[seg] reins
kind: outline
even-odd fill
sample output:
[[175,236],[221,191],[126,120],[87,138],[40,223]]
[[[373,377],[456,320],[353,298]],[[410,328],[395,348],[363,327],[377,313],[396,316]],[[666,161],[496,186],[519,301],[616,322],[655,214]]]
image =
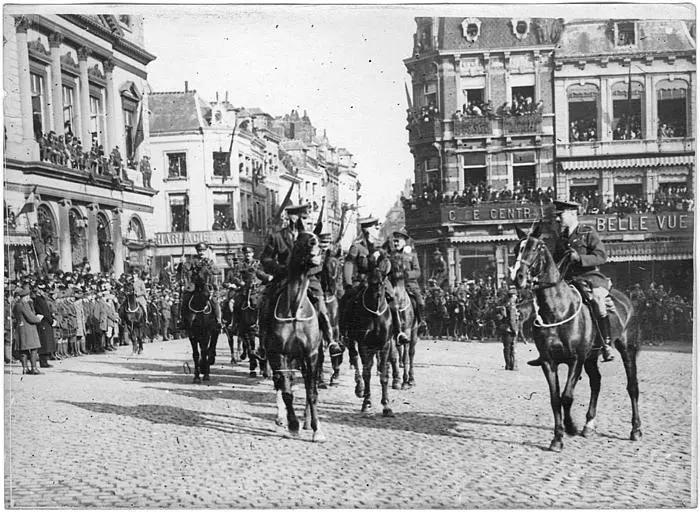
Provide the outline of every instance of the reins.
[[[382,311],[375,311],[367,307],[365,300],[365,296],[368,289],[369,288],[365,288],[362,295],[362,304],[365,310],[370,313],[376,316],[380,316],[384,314],[385,313],[388,306],[388,305],[385,300],[384,304],[384,307],[380,310]],[[381,296],[380,298],[380,303],[381,301]]]
[[[188,303],[188,307],[191,312],[197,314],[206,312],[207,315],[211,310],[208,298],[207,301],[203,309],[199,310],[193,309],[191,302],[194,297],[195,296],[191,296],[189,299]],[[209,308],[209,310],[207,313],[207,308]]]
[[[294,317],[279,317],[278,312],[279,303],[283,293],[280,293],[277,298],[274,310],[274,316],[275,320],[282,322],[307,321],[314,319],[313,306],[311,309],[312,312],[310,316],[306,317],[299,318],[295,315]],[[309,282],[307,279],[304,286],[302,297],[302,301],[300,303],[300,310],[302,304],[304,300],[308,300],[307,293]]]
[[535,316],[534,325],[537,327],[543,327],[547,328],[560,326],[574,319],[580,312],[582,308],[583,304],[583,299],[580,293],[576,287],[570,285],[570,288],[573,288],[577,295],[579,299],[579,303],[577,308],[575,312],[570,317],[558,322],[547,324],[545,323],[539,313],[539,308],[538,301],[533,297],[533,304],[535,311]]

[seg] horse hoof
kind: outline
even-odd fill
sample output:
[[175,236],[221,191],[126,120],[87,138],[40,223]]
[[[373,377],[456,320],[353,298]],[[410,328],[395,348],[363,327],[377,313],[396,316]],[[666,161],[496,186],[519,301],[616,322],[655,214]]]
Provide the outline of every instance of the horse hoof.
[[372,406],[371,401],[367,400],[366,399],[363,403],[361,410],[361,413],[367,414],[371,414],[372,412]]
[[412,379],[409,379],[408,383],[408,387],[414,387],[415,385],[415,380],[411,378]]
[[392,384],[392,389],[397,390],[401,389],[401,386],[398,381],[394,381]]
[[337,380],[339,378],[340,374],[340,370],[339,369],[335,369],[333,373],[331,378],[334,380]]
[[383,417],[392,418],[396,416],[390,408],[385,408],[383,411]]
[[284,437],[291,439],[298,439],[300,434],[299,435],[299,430],[287,430],[284,435]]
[[401,361],[399,364],[399,368],[404,368],[404,365]]
[[585,438],[589,438],[593,436],[596,432],[595,429],[591,428],[585,425],[581,432],[581,436]]
[[285,419],[281,417],[277,417],[275,420],[275,422],[276,426],[280,427],[284,426],[285,422]]
[[407,382],[403,382],[401,386],[401,390],[404,390],[409,388],[410,387]]
[[193,383],[200,383],[201,381],[200,377],[199,376],[195,376],[193,379]]
[[556,452],[561,452],[563,447],[563,443],[562,441],[558,439],[554,439],[551,443],[549,447],[549,451]]
[[202,379],[204,381],[208,381],[210,380],[210,376],[207,374],[205,374]]
[[257,375],[256,371],[250,371],[249,373],[249,377],[253,378],[257,377]]
[[312,442],[324,443],[326,441],[326,437],[325,436],[321,431],[318,430],[313,433],[312,440]]
[[328,385],[324,382],[319,382],[318,385],[318,389],[328,389]]
[[357,398],[362,398],[364,395],[364,386],[362,382],[358,381],[356,384],[355,389],[355,394]]
[[565,425],[565,430],[568,435],[573,436],[578,434],[579,433],[577,428],[575,424],[573,423],[569,423],[571,424]]
[[640,441],[642,438],[642,434],[641,430],[632,430],[631,434],[630,435],[630,440],[635,441]]
[[240,357],[242,361],[247,359],[247,353],[245,352],[243,353],[242,353]]

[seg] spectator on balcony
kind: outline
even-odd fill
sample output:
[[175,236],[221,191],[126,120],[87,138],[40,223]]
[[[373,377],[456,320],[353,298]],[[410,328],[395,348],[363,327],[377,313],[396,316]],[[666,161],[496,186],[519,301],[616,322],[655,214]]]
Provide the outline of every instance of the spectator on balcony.
[[115,169],[117,173],[120,173],[122,166],[122,157],[119,148],[119,146],[115,146],[110,155],[111,164]]
[[508,102],[504,102],[499,108],[497,113],[502,116],[508,116],[512,115],[512,111],[511,104]]
[[151,188],[151,178],[152,172],[150,164],[150,158],[148,155],[144,155],[141,160],[139,167],[140,172],[142,173],[143,187],[146,188]]

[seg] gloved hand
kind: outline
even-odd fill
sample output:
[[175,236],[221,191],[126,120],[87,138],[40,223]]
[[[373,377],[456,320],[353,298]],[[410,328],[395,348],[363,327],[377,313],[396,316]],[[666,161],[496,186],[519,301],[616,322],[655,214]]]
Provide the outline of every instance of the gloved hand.
[[567,253],[569,257],[569,259],[573,262],[580,262],[581,258],[578,252],[572,249],[570,249]]

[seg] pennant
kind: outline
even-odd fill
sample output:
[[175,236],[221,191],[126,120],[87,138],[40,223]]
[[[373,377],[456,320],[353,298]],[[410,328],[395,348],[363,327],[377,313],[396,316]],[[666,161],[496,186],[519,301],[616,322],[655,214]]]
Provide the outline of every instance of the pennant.
[[134,160],[135,158],[138,146],[143,142],[144,138],[143,113],[143,99],[141,99],[138,106],[137,111],[137,123],[135,131],[133,132],[131,150],[132,154],[127,156],[128,158]]
[[408,87],[406,82],[404,82],[406,98],[407,100],[408,109],[411,110],[413,109],[411,97],[409,93]]
[[322,203],[315,226],[313,231],[315,235],[319,235],[322,233],[323,227],[323,215],[325,203],[325,195],[322,199]]
[[291,196],[294,186],[294,182],[292,182],[288,191],[283,201],[278,209],[277,213],[274,220],[274,224],[278,223],[281,217],[282,213],[287,206],[291,204]]

